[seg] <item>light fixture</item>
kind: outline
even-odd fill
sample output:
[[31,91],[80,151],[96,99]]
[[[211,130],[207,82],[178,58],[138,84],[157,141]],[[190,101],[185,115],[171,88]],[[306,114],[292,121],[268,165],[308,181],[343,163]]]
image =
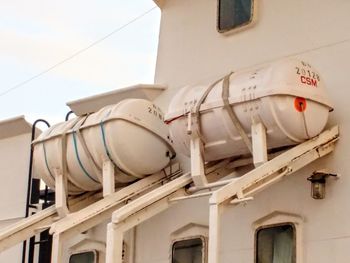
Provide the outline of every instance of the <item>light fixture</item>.
[[338,176],[337,174],[333,174],[328,172],[325,170],[318,170],[320,171],[315,171],[311,176],[307,178],[311,183],[311,194],[312,198],[317,199],[323,199],[325,198],[326,190],[326,179],[330,176],[337,178]]

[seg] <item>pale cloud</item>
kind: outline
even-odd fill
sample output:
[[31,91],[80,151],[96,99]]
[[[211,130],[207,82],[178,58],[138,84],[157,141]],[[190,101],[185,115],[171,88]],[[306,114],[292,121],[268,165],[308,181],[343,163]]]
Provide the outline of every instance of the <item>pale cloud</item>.
[[[15,0],[1,0],[0,17],[0,69],[2,68],[0,92],[48,68],[58,62],[66,58],[145,11],[155,6],[152,0],[136,0],[130,1],[120,0],[92,1],[94,0],[57,1],[35,0],[31,1]],[[29,83],[20,89],[10,93],[4,97],[0,97],[0,119],[12,115],[26,114],[30,111],[30,119],[46,114],[56,121],[61,118],[68,109],[64,105],[66,101],[141,82],[152,82],[155,67],[160,11],[155,9],[151,14],[101,43],[51,71],[44,76]]]
[[[154,67],[156,54],[134,50],[130,52],[116,49],[108,45],[101,44],[92,48],[88,51],[83,53],[53,70],[50,74],[56,75],[67,78],[80,80],[93,85],[107,86],[126,83],[130,81],[140,70],[140,67]],[[2,55],[17,61],[17,63],[24,63],[36,68],[40,71],[68,57],[76,52],[89,43],[89,40],[78,36],[71,37],[68,44],[65,40],[46,37],[33,38],[11,31],[1,33],[3,41],[0,42],[1,57]]]

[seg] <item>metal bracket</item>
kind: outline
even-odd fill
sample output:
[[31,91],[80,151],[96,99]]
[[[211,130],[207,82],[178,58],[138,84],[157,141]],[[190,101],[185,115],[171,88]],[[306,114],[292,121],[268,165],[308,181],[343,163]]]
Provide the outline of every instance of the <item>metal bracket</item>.
[[208,184],[207,177],[206,179],[205,173],[205,169],[203,157],[202,151],[203,153],[203,144],[200,139],[199,137],[192,137],[190,142],[191,156],[191,174],[195,185],[199,187],[202,187]]
[[67,188],[67,178],[64,177],[62,173],[58,169],[54,169],[55,181],[55,204],[57,211],[58,215],[62,218],[69,214],[69,210],[67,204],[67,195],[68,197]]
[[115,168],[113,163],[108,159],[103,162],[103,171],[102,175],[103,179],[103,197],[105,197],[115,192],[115,185],[114,170]]
[[268,161],[267,147],[266,134],[266,129],[264,125],[260,122],[256,123],[253,123],[251,127],[252,145],[253,155],[253,159],[255,167],[257,167]]
[[223,208],[226,207],[227,202],[233,197],[239,198],[232,201],[234,203],[248,200],[244,196],[250,196],[264,189],[282,179],[286,176],[295,172],[312,162],[332,152],[335,147],[335,143],[339,138],[339,128],[336,126],[329,130],[325,131],[318,136],[292,148],[271,160],[261,165],[244,175],[238,180],[228,184],[217,190],[213,193],[210,199],[209,224],[209,263],[217,263],[221,262],[219,251],[220,246],[221,226],[221,216]]

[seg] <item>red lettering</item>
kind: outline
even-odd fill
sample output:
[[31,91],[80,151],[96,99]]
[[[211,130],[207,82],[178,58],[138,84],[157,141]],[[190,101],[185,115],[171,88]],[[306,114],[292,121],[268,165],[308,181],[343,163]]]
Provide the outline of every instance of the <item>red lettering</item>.
[[305,84],[306,84],[306,77],[305,76],[301,76],[301,82]]
[[317,86],[317,81],[315,79],[311,79],[311,85],[315,86],[316,88]]
[[317,87],[317,81],[314,79],[309,77],[301,76],[300,79],[303,84],[308,84],[306,85]]

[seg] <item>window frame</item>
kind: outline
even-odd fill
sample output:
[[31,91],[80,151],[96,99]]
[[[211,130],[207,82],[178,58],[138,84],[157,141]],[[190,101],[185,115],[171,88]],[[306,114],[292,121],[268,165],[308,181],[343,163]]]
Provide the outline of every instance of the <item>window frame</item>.
[[297,249],[298,249],[297,241],[298,243],[297,234],[297,228],[294,222],[281,222],[281,223],[277,223],[273,224],[263,225],[255,229],[254,240],[254,263],[257,263],[258,261],[258,235],[259,231],[266,229],[284,226],[291,226],[293,230],[293,250],[294,252],[292,258],[293,263],[299,263],[297,262],[298,256],[297,258],[298,253]]
[[95,259],[93,263],[98,263],[99,258],[98,257],[99,254],[97,250],[83,250],[79,251],[75,251],[71,253],[70,253],[68,262],[70,262],[71,257],[75,255],[86,253],[90,252],[94,252],[93,253],[95,257]]
[[249,28],[255,25],[257,17],[257,0],[250,0],[252,1],[251,14],[250,20],[244,23],[239,25],[232,28],[226,29],[220,29],[220,1],[223,1],[221,0],[217,0],[216,22],[216,28],[218,32],[224,35],[226,35],[238,32]]
[[175,243],[178,242],[190,240],[197,239],[201,239],[203,245],[202,250],[202,263],[207,263],[208,259],[208,255],[207,254],[208,250],[207,245],[207,239],[205,236],[201,235],[194,235],[196,236],[192,236],[176,239],[172,240],[171,245],[170,263],[172,263],[173,262],[174,248]]

